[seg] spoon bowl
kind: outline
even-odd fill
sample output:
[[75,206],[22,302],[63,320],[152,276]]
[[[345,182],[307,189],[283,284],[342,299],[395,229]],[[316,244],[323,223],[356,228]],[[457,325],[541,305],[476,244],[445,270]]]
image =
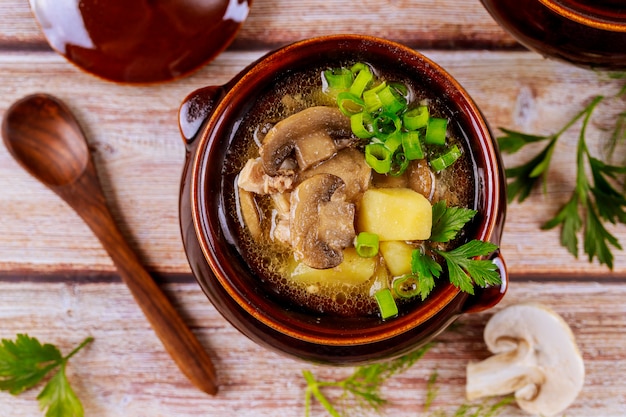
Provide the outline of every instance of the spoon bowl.
[[98,238],[112,259],[122,277],[168,352],[185,375],[201,390],[212,395],[218,393],[215,371],[211,360],[200,343],[184,322],[174,307],[141,264],[138,258],[122,235],[109,211],[86,140],[78,123],[68,108],[56,98],[45,94],[35,94],[22,99],[8,109],[2,122],[2,134],[5,145],[14,158],[30,173],[66,201],[82,218]]
[[89,162],[89,151],[80,127],[65,105],[50,96],[40,94],[27,97],[15,103],[7,113],[3,125],[3,134],[5,144],[13,156],[21,165],[41,182],[49,186],[59,186],[73,182],[84,172]]

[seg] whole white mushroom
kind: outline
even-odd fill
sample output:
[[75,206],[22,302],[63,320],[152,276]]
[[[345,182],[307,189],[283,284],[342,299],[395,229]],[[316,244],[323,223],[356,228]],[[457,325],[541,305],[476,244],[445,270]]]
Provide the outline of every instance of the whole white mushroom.
[[575,400],[583,386],[585,373],[583,360],[570,328],[560,315],[549,308],[538,304],[527,303],[510,306],[501,310],[490,319],[484,330],[484,339],[489,350],[495,354],[481,362],[467,364],[466,397],[470,400],[490,396],[506,395],[513,393],[520,408],[530,413],[543,416],[552,416],[563,411]]

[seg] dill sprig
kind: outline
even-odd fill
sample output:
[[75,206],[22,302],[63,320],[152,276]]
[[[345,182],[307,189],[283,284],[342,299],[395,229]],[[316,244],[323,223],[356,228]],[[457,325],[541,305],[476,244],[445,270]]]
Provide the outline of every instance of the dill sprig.
[[408,369],[428,351],[432,345],[428,344],[415,351],[390,361],[357,367],[352,375],[340,381],[318,381],[309,370],[304,370],[303,375],[307,383],[307,387],[305,391],[305,416],[309,417],[313,397],[320,403],[332,417],[341,417],[346,414],[341,413],[323,391],[329,388],[341,389],[340,399],[344,402],[350,402],[352,408],[370,408],[378,413],[387,400],[381,396],[380,389],[389,378]]
[[[495,400],[488,400],[478,403],[464,403],[457,407],[451,417],[496,417],[502,410],[506,406],[515,402],[515,398],[512,394]],[[427,385],[426,399],[424,405],[424,412],[429,412],[428,417],[448,417],[450,414],[440,409],[430,412],[432,404],[437,396],[438,390],[436,383],[438,376],[436,369],[430,376]]]
[[[338,381],[320,381],[307,369],[303,373],[307,386],[305,390],[305,416],[310,417],[313,398],[320,403],[331,417],[346,417],[350,411],[355,412],[359,411],[358,415],[363,416],[367,411],[381,413],[383,406],[388,402],[382,396],[380,391],[385,382],[390,378],[411,368],[433,345],[429,344],[413,352],[394,360],[355,368],[353,374],[346,378]],[[451,417],[496,417],[504,407],[514,401],[513,395],[495,400],[490,400],[479,403],[464,403],[455,410]],[[448,413],[440,409],[432,411],[431,407],[435,400],[439,390],[436,384],[438,376],[437,371],[433,371],[427,381],[426,394],[423,410],[430,417],[449,417]],[[329,389],[339,390],[340,394],[335,401],[324,392]]]

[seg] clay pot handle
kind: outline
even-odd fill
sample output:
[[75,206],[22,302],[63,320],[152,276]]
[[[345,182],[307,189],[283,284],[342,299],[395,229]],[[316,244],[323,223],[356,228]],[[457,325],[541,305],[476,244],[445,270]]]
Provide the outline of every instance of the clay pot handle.
[[225,94],[226,90],[224,86],[208,86],[196,90],[187,96],[183,101],[179,109],[179,129],[186,146],[188,150],[198,136],[208,118]]
[[489,259],[493,261],[496,265],[502,282],[499,286],[492,286],[485,288],[477,288],[475,294],[469,297],[468,298],[462,310],[466,313],[474,313],[486,310],[496,305],[504,296],[508,287],[508,275],[505,262],[499,249],[491,255]]

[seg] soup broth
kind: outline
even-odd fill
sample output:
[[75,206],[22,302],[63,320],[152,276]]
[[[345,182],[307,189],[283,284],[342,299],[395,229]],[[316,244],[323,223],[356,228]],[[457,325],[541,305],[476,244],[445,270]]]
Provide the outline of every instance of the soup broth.
[[[390,286],[394,276],[381,254],[365,259],[356,255],[353,240],[342,249],[343,260],[338,266],[315,268],[304,264],[289,241],[295,238],[292,224],[285,232],[283,221],[294,212],[293,197],[294,189],[309,179],[333,170],[331,161],[343,158],[353,164],[346,169],[353,174],[362,169],[364,177],[339,187],[343,198],[339,204],[329,196],[330,208],[340,204],[341,209],[328,215],[320,214],[320,222],[332,222],[337,217],[343,217],[352,205],[355,215],[352,225],[359,234],[358,212],[362,206],[361,199],[365,191],[371,189],[413,189],[432,204],[443,199],[450,206],[474,208],[475,176],[467,143],[450,110],[443,105],[443,100],[399,72],[371,65],[376,80],[406,85],[405,97],[410,106],[427,105],[431,116],[448,120],[446,146],[424,145],[425,159],[413,161],[402,175],[379,174],[365,166],[364,141],[336,126],[330,127],[336,148],[331,157],[314,162],[304,170],[299,164],[302,158],[291,149],[279,169],[279,174],[263,180],[264,191],[251,192],[242,188],[241,183],[247,164],[260,159],[260,148],[272,128],[285,119],[311,109],[337,109],[337,99],[326,90],[324,72],[332,68],[349,68],[354,62],[332,62],[305,70],[283,75],[271,88],[259,94],[258,99],[249,105],[234,132],[224,168],[226,208],[235,230],[238,250],[268,292],[293,308],[320,314],[332,314],[344,316],[378,315],[379,310],[373,294],[377,289]],[[439,156],[455,144],[461,151],[461,156],[449,167],[438,172],[428,166],[427,159]],[[420,301],[419,297],[408,300],[396,299],[401,311]],[[350,221],[328,227],[333,237]],[[454,241],[447,244],[451,247],[465,241],[462,231]],[[412,248],[420,248],[421,241],[402,242]],[[275,181],[281,173],[294,171],[298,173]],[[250,209],[257,221],[250,222]],[[447,280],[443,276],[439,280],[443,286]]]

